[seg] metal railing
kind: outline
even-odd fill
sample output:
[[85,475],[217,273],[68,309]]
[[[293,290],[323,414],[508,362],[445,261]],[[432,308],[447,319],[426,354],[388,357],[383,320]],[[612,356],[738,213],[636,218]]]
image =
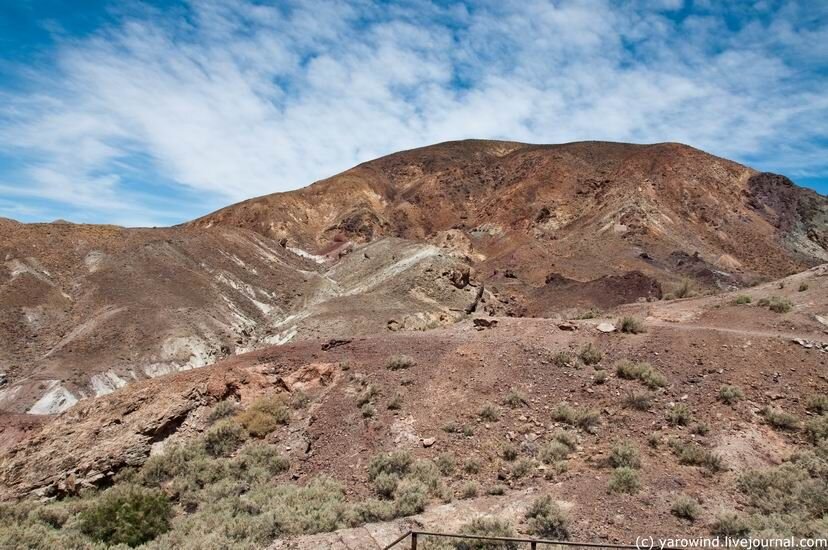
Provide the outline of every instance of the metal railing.
[[537,550],[540,545],[569,548],[576,547],[594,549],[623,550],[638,550],[635,545],[625,545],[564,541],[551,540],[531,538],[486,536],[466,534],[445,533],[425,531],[412,530],[405,533],[385,547],[384,550],[390,550],[394,548],[403,549],[403,543],[410,538],[410,550],[417,550],[419,542],[426,537],[452,539],[471,540],[485,542],[499,542],[516,544],[520,545],[525,544],[532,550]]

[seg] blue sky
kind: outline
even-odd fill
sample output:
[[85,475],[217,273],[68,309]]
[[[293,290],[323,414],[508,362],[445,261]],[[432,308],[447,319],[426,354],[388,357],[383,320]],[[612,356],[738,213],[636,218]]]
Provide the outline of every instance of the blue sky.
[[0,4],[0,215],[24,221],[68,220],[136,226],[175,224],[251,196],[298,188],[372,158],[398,150],[454,139],[491,138],[547,143],[593,139],[641,142],[680,141],[760,169],[786,174],[800,184],[828,194],[828,2],[726,2],[694,0],[588,1],[362,2],[212,0],[126,1],[98,0],[6,0]]

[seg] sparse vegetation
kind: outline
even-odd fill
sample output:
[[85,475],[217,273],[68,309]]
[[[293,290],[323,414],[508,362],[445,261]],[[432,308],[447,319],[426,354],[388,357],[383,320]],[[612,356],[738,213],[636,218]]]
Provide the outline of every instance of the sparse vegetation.
[[617,493],[636,494],[640,488],[640,482],[638,474],[635,469],[628,467],[621,467],[613,470],[609,484],[609,491]]
[[391,474],[402,477],[409,473],[413,464],[413,457],[406,451],[395,451],[388,453],[380,454],[374,457],[370,462],[368,466],[368,478],[372,481],[381,474]]
[[290,406],[294,409],[298,410],[303,409],[309,404],[310,400],[309,396],[300,390],[298,390],[291,393],[290,402]]
[[621,378],[631,380],[638,380],[645,384],[649,388],[654,389],[668,385],[666,377],[648,363],[643,361],[638,363],[628,360],[620,361],[616,366],[616,373]]
[[527,458],[522,458],[513,462],[511,469],[511,476],[516,479],[522,478],[529,474],[534,468],[534,464],[532,460]]
[[683,403],[679,403],[668,409],[667,415],[667,419],[670,424],[676,426],[688,426],[692,418],[691,412],[688,406]]
[[626,407],[642,411],[648,410],[652,404],[652,395],[647,392],[642,392],[634,391],[629,393],[628,393],[624,400],[624,404]]
[[638,334],[646,332],[646,328],[641,320],[637,318],[629,316],[625,316],[620,320],[619,325],[619,330],[623,333],[634,334]]
[[[513,537],[515,533],[510,523],[504,520],[488,517],[479,517],[474,519],[460,528],[460,534],[494,537]],[[518,543],[495,543],[473,539],[460,539],[450,546],[455,550],[518,550]]]
[[110,545],[124,544],[133,547],[152,540],[169,530],[172,511],[168,498],[160,490],[131,485],[125,485],[112,488],[104,492],[96,502],[79,514],[79,525],[80,531],[97,541]]
[[743,398],[743,392],[739,387],[731,385],[722,385],[719,390],[718,399],[722,402],[728,405],[732,405]]
[[786,412],[778,408],[768,406],[762,409],[762,414],[767,422],[772,426],[778,429],[792,431],[798,429],[799,425],[799,419],[794,415]]
[[627,467],[628,468],[637,469],[641,467],[640,455],[636,446],[629,442],[622,442],[613,446],[609,458],[610,465],[615,468]]
[[572,367],[576,366],[576,359],[572,352],[568,351],[561,351],[556,353],[553,357],[553,362],[557,367],[561,368],[565,368]]
[[572,448],[562,442],[555,440],[543,445],[538,452],[538,459],[545,464],[552,464],[567,458],[572,451]]
[[803,292],[808,290],[809,286],[808,284],[803,282],[799,285],[798,290],[799,292]]
[[718,514],[711,527],[711,534],[720,537],[742,538],[748,535],[750,531],[748,524],[740,515],[734,512],[723,512]]
[[480,472],[482,466],[479,460],[474,458],[470,458],[465,462],[463,467],[463,471],[468,474],[476,474]]
[[283,397],[276,395],[271,395],[259,399],[251,404],[248,408],[238,415],[239,422],[248,432],[255,437],[263,437],[274,431],[279,425],[287,425],[290,420],[290,411]]
[[361,406],[360,410],[363,418],[373,418],[376,414],[376,410],[374,406],[370,403],[366,403]]
[[[809,440],[815,445],[828,445],[828,414],[823,414],[818,417],[808,421],[805,426],[805,432]],[[825,453],[828,457],[828,449],[826,449]]]
[[686,298],[691,297],[696,295],[696,292],[694,291],[692,282],[688,279],[684,278],[681,282],[674,290],[670,295],[677,299]]
[[581,349],[579,353],[579,357],[584,365],[594,365],[600,363],[603,357],[603,353],[591,343],[589,343]]
[[208,424],[213,424],[220,420],[233,416],[236,412],[238,408],[237,404],[233,401],[229,400],[224,400],[217,403],[210,411],[207,417]]
[[568,518],[561,508],[550,496],[546,495],[538,498],[530,505],[525,514],[525,518],[530,532],[537,537],[556,540],[567,540],[569,536]]
[[230,420],[224,420],[217,423],[205,433],[204,443],[204,447],[208,454],[213,457],[227,456],[239,448],[245,440],[247,436],[243,428],[236,423]]
[[460,492],[460,499],[466,499],[473,498],[477,497],[480,491],[480,488],[478,483],[474,481],[467,481],[462,485]]
[[816,394],[808,397],[805,406],[808,411],[818,414],[824,414],[828,413],[828,394]]
[[734,300],[734,304],[739,305],[746,305],[751,303],[752,302],[752,298],[750,296],[746,295],[738,295]]
[[772,311],[778,313],[787,313],[793,309],[793,304],[787,299],[782,297],[772,296],[773,297],[760,299],[757,304],[761,307],[767,307]]
[[604,384],[608,377],[606,370],[596,370],[594,374],[593,379],[594,384],[599,385]]
[[524,395],[513,388],[509,392],[504,399],[504,405],[514,409],[522,407],[528,404],[528,400],[525,395]]
[[388,410],[400,410],[402,407],[402,395],[397,394],[388,402],[387,407]]
[[366,404],[372,403],[375,398],[379,395],[379,390],[375,386],[371,384],[367,384],[357,396],[357,406],[361,407]]
[[686,495],[680,495],[673,503],[671,509],[671,513],[677,517],[688,520],[692,522],[696,520],[701,514],[701,508],[698,502],[694,499]]
[[500,413],[498,409],[494,406],[490,404],[487,404],[480,410],[479,415],[480,419],[489,422],[494,422],[498,421],[500,417]]
[[452,474],[456,467],[456,462],[453,454],[446,453],[442,453],[437,457],[435,462],[440,472],[443,476],[447,476]]
[[393,371],[411,368],[416,365],[416,361],[409,356],[405,355],[396,355],[391,357],[386,364],[386,368]]
[[495,484],[488,489],[487,492],[488,495],[499,496],[505,494],[506,490],[505,486],[501,484]]
[[598,411],[591,409],[577,409],[565,403],[561,403],[552,410],[552,418],[557,421],[581,428],[585,431],[591,432],[596,428],[599,423],[599,415]]
[[516,460],[519,454],[517,447],[511,444],[507,444],[502,448],[501,453],[502,458],[507,461],[512,461]]
[[676,440],[671,442],[672,451],[677,455],[680,464],[703,467],[711,473],[721,472],[725,469],[724,462],[720,456],[696,443],[686,443]]

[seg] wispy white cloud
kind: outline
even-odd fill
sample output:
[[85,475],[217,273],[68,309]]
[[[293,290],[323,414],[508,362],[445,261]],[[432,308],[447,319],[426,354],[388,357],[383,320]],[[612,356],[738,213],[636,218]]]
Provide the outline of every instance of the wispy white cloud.
[[[83,210],[99,221],[170,220],[171,210],[160,215],[140,182],[153,185],[153,193],[202,198],[200,204],[182,200],[180,220],[209,208],[255,195],[296,188],[382,154],[444,140],[472,137],[554,142],[588,139],[685,142],[724,156],[761,162],[764,167],[808,176],[828,171],[825,137],[828,103],[824,93],[828,29],[826,9],[793,3],[746,6],[724,13],[716,2],[685,15],[682,1],[613,3],[530,0],[519,2],[485,1],[447,6],[419,2],[380,6],[369,2],[336,3],[317,0],[271,5],[233,0],[200,0],[166,13],[148,9],[122,14],[118,24],[83,40],[62,40],[52,65],[33,71],[29,94],[9,94],[1,115],[0,147],[20,158],[15,181],[0,181],[0,196],[43,199]],[[130,161],[137,156],[148,160],[137,169]]]

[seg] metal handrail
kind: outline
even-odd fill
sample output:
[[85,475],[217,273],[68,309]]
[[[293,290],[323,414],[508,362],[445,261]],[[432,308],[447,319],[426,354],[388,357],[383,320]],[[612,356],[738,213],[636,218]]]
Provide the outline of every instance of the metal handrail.
[[384,550],[389,550],[396,546],[407,538],[411,537],[411,550],[417,550],[417,540],[419,536],[427,536],[460,539],[480,540],[494,542],[504,542],[525,543],[530,544],[531,549],[536,549],[538,544],[565,546],[572,546],[592,548],[604,548],[616,550],[638,550],[638,546],[628,545],[552,540],[532,538],[487,536],[468,534],[446,533],[414,530],[410,530],[399,537],[388,545],[384,547]]

